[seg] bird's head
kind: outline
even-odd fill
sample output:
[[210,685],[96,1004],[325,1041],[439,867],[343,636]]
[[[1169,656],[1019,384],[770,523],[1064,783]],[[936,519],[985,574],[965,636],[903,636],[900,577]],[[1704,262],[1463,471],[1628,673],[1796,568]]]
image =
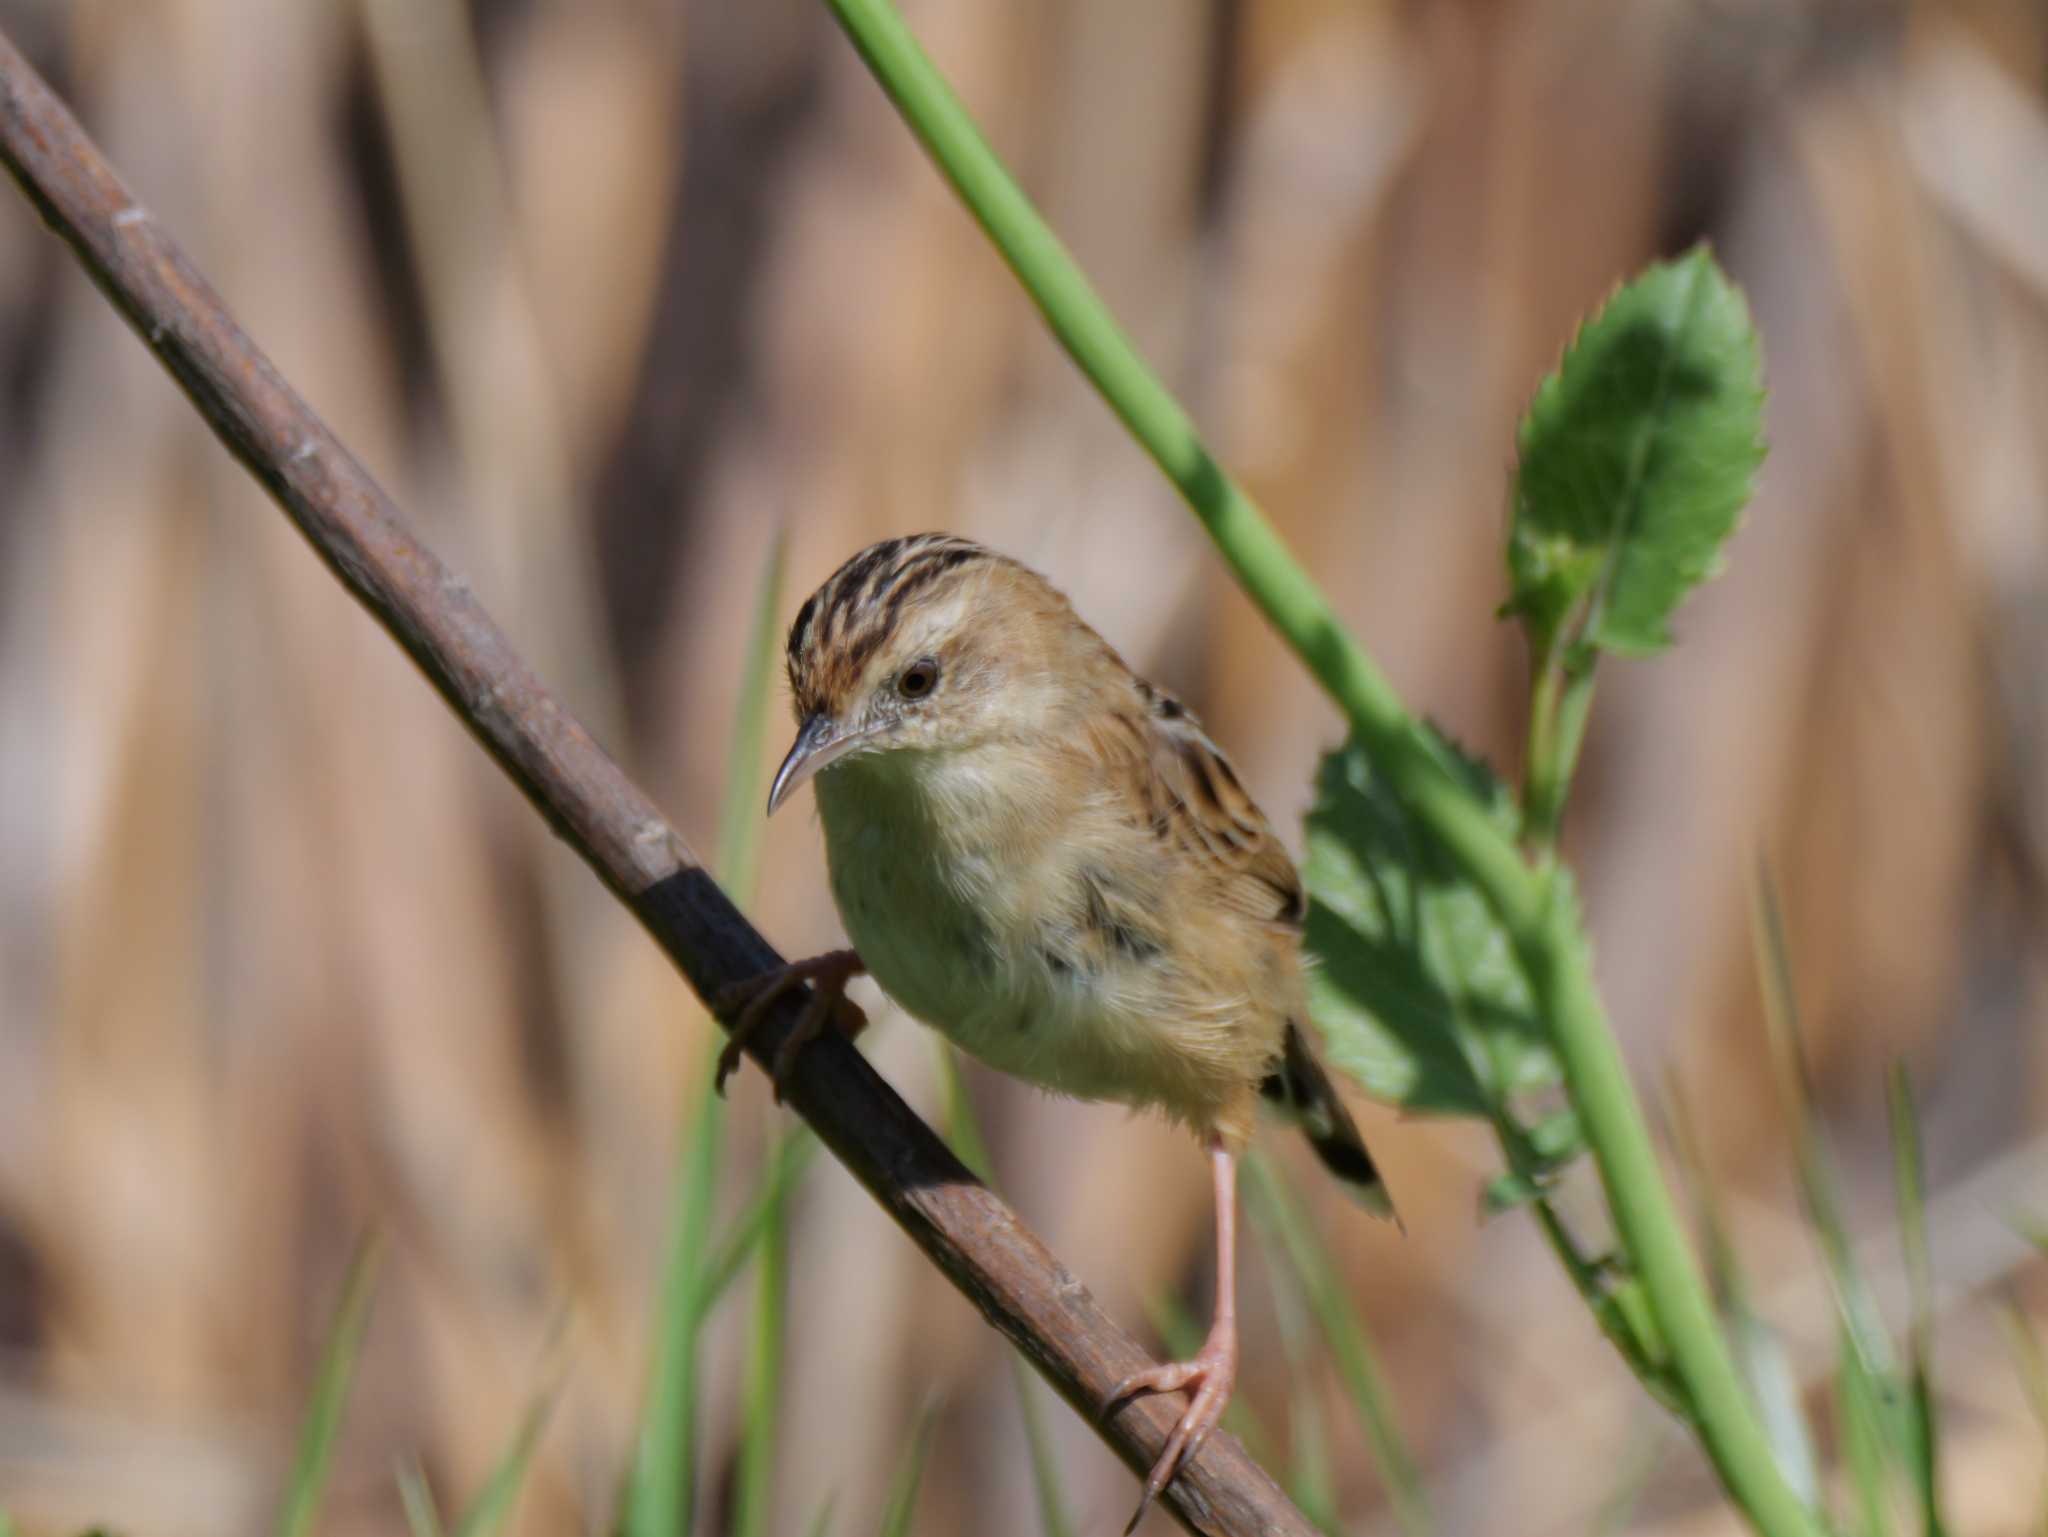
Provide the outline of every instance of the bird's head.
[[1075,616],[1063,596],[1029,569],[977,543],[950,535],[925,534],[876,543],[850,559],[804,603],[789,632],[786,660],[799,732],[774,781],[767,806],[771,814],[804,782],[846,760],[880,753],[959,750],[1054,728],[1074,667],[1060,654],[1108,650]]

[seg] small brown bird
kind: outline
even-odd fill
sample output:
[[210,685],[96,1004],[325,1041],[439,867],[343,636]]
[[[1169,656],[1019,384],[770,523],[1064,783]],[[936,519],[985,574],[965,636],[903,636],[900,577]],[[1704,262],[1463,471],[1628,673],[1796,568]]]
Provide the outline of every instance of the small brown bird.
[[1392,1212],[1370,1154],[1309,1046],[1299,951],[1305,897],[1295,867],[1220,751],[1180,702],[1140,679],[1047,581],[1018,563],[964,538],[928,534],[879,542],[850,559],[800,609],[787,639],[787,668],[800,730],[771,787],[769,813],[814,779],[835,900],[854,948],[804,961],[749,985],[721,1077],[768,1000],[802,980],[819,986],[792,1048],[834,1020],[850,1031],[863,1020],[842,989],[862,969],[907,1010],[985,1062],[1057,1093],[1159,1109],[1199,1134],[1210,1152],[1215,1183],[1218,1272],[1214,1325],[1195,1358],[1142,1371],[1117,1387],[1111,1406],[1141,1394],[1188,1390],[1191,1402],[1150,1475],[1135,1523],[1216,1424],[1232,1392],[1238,1359],[1234,1303],[1234,1163],[1250,1137],[1261,1096],[1298,1118],[1323,1162],[1374,1211]]

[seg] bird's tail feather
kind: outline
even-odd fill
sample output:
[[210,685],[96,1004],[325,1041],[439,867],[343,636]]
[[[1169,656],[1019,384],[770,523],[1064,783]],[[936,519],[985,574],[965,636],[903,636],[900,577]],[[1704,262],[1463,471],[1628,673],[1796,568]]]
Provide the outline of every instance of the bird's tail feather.
[[1297,1022],[1290,1021],[1285,1030],[1283,1057],[1261,1086],[1261,1095],[1299,1125],[1321,1162],[1369,1212],[1399,1221],[1386,1186],[1350,1114]]

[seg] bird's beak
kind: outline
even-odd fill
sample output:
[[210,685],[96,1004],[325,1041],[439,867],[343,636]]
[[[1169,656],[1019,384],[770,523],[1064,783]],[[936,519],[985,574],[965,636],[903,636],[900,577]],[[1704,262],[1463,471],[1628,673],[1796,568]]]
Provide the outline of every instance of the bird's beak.
[[857,729],[845,731],[832,717],[821,712],[806,717],[773,782],[767,804],[767,814],[771,816],[797,788],[861,743],[867,733]]

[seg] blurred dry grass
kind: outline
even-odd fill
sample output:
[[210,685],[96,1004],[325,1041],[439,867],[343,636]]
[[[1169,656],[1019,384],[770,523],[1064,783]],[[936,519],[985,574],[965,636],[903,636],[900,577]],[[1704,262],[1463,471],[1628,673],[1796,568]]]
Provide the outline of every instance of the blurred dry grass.
[[[1819,1374],[1830,1338],[1766,1071],[1746,904],[1759,848],[1782,873],[1821,1099],[1886,1265],[1882,1066],[1904,1055],[1925,1096],[1955,1528],[2033,1531],[2047,1465],[1987,1299],[2006,1284],[2048,1303],[2006,1216],[2048,1210],[2048,432],[2048,16],[2035,7],[1725,0],[1527,4],[1134,0],[963,7],[922,0],[911,20],[1098,282],[1417,706],[1511,764],[1524,665],[1511,631],[1490,623],[1514,417],[1579,314],[1646,257],[1708,234],[1753,299],[1771,368],[1771,464],[1728,574],[1685,613],[1676,654],[1606,681],[1571,826],[1610,1003],[1641,1073],[1682,1083],[1772,1314]],[[326,1530],[401,1531],[392,1463],[415,1452],[444,1492],[473,1491],[521,1411],[555,1314],[571,1314],[569,1381],[522,1512],[525,1532],[601,1528],[631,1450],[680,1109],[707,1027],[678,980],[556,845],[223,455],[22,205],[0,218],[0,1496],[31,1535],[100,1521],[153,1533],[256,1531],[276,1494],[321,1327],[355,1236],[375,1224],[394,1238]],[[870,537],[942,525],[1042,565],[1140,666],[1188,693],[1289,828],[1337,721],[1226,583],[1195,528],[1068,368],[825,18],[808,0],[722,6],[659,0],[184,0],[0,0],[0,25],[38,60],[285,371],[395,490],[569,699],[708,848],[755,573],[779,524],[799,593]],[[1647,1432],[1644,1404],[1522,1222],[1473,1220],[1487,1146],[1460,1129],[1373,1116],[1411,1236],[1323,1214],[1379,1334],[1446,1533],[1585,1531]],[[997,1341],[827,1163],[799,1201],[780,1531],[837,1489],[842,1524],[868,1527],[928,1383],[949,1391],[918,1530],[1034,1531],[1027,1465]],[[1134,1323],[1147,1295],[1206,1281],[1201,1161],[1165,1130],[976,1078],[1005,1188],[1077,1271]],[[814,830],[798,815],[771,827],[759,919],[792,952],[835,942]],[[1634,1530],[1731,1531],[1692,1452],[1665,1445]],[[1129,1479],[1064,1416],[1055,1435],[1085,1530],[1121,1517]],[[1253,1266],[1247,1396],[1284,1423],[1279,1347]],[[1333,1377],[1341,1496],[1366,1531],[1387,1519]],[[713,1452],[733,1436],[739,1308],[712,1340]],[[898,1020],[874,1048],[915,1102],[934,1094],[922,1035]],[[755,1074],[737,1092],[741,1145],[764,1144],[776,1117]]]

